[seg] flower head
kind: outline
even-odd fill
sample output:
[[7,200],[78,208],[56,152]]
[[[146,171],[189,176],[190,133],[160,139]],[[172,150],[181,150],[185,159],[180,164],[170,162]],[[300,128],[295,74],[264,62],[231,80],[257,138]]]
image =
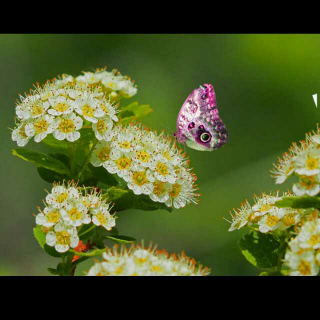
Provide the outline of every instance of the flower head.
[[129,249],[124,246],[122,246],[119,252],[117,245],[112,249],[108,249],[103,255],[103,260],[97,263],[89,270],[88,275],[91,276],[171,276],[204,276],[209,274],[210,270],[199,265],[192,259],[186,256],[183,252],[177,256],[175,254],[170,255],[164,250],[156,250],[156,246],[151,245],[146,249],[143,244],[141,245],[132,245]]
[[128,188],[138,195],[143,194],[148,195],[152,201],[165,203],[169,207],[181,208],[191,202],[197,203],[198,194],[196,192],[195,182],[196,178],[189,167],[189,163],[185,158],[172,140],[163,134],[158,135],[154,132],[140,125],[133,124],[125,127],[118,125],[111,130],[115,133],[109,142],[102,141],[97,144],[92,154],[90,161],[93,166],[103,166],[110,174],[116,174],[127,182]]

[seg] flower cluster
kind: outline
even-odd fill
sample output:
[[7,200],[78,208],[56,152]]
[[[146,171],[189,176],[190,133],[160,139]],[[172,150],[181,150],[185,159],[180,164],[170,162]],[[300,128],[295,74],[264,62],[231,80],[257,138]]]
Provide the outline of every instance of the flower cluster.
[[35,142],[39,142],[46,138],[48,134],[52,134],[55,139],[60,140],[66,140],[73,142],[79,139],[81,134],[79,129],[86,128],[92,128],[97,139],[110,140],[112,135],[112,129],[114,122],[118,122],[116,106],[106,96],[99,87],[93,87],[81,85],[74,81],[69,76],[61,79],[50,81],[43,86],[39,86],[32,90],[30,94],[25,97],[21,96],[16,108],[16,115],[18,119],[16,128],[12,131],[12,140],[17,142],[18,146],[24,147],[32,137]]
[[319,273],[320,259],[320,221],[318,211],[314,210],[313,215],[309,215],[306,220],[302,225],[298,232],[297,236],[289,242],[289,248],[286,253],[284,261],[285,265],[290,269],[289,274],[292,276],[296,276],[300,275],[305,276],[314,276]]
[[42,211],[39,207],[40,213],[36,215],[36,224],[42,226],[46,234],[46,243],[50,246],[54,247],[59,252],[65,252],[72,248],[76,248],[79,243],[79,238],[78,233],[83,225],[92,223],[97,226],[101,226],[108,230],[115,226],[115,217],[110,214],[110,204],[93,188],[89,193],[88,188],[79,188],[72,181],[67,184],[54,185],[50,193],[46,197],[45,207]]
[[196,178],[192,172],[187,161],[181,151],[171,139],[163,134],[158,135],[154,132],[145,128],[140,125],[131,125],[126,127],[120,126],[113,127],[113,138],[109,141],[102,141],[97,144],[93,152],[90,160],[92,165],[96,167],[103,166],[110,174],[116,174],[127,182],[128,188],[138,195],[142,194],[147,195],[154,201],[164,203],[169,207],[180,208],[191,202],[196,203],[197,198],[195,182]]
[[104,69],[97,69],[96,72],[84,72],[83,71],[84,75],[79,76],[74,79],[71,79],[70,76],[64,76],[62,81],[75,81],[77,84],[87,86],[99,86],[105,93],[110,95],[110,99],[115,100],[122,98],[120,97],[128,98],[132,97],[137,93],[137,89],[134,85],[133,81],[127,76],[123,76],[116,70],[112,70],[112,72],[108,72],[105,67]]
[[143,244],[141,245],[132,245],[129,249],[124,246],[122,246],[119,253],[117,244],[113,249],[108,249],[103,255],[103,262],[98,262],[88,271],[88,276],[204,276],[209,275],[210,271],[209,269],[196,264],[195,260],[188,257],[182,252],[178,257],[174,254],[170,256],[165,250],[156,250],[156,248],[151,245],[146,249]]
[[310,212],[310,210],[304,209],[280,208],[274,205],[276,201],[280,200],[284,197],[289,197],[293,195],[285,192],[281,198],[278,194],[272,194],[268,195],[264,193],[259,197],[255,196],[255,203],[252,207],[247,201],[243,203],[240,209],[234,209],[234,213],[232,216],[232,223],[229,231],[242,228],[247,225],[252,226],[254,229],[256,226],[261,233],[267,233],[276,230],[282,231],[298,224],[302,217]]
[[306,135],[306,141],[301,141],[300,145],[294,143],[287,154],[286,152],[282,159],[279,159],[278,163],[272,171],[273,176],[276,180],[276,184],[280,184],[287,180],[287,178],[294,174],[298,176],[299,181],[293,185],[293,192],[298,196],[308,195],[313,196],[317,195],[320,191],[320,129],[318,128],[316,132],[313,132]]

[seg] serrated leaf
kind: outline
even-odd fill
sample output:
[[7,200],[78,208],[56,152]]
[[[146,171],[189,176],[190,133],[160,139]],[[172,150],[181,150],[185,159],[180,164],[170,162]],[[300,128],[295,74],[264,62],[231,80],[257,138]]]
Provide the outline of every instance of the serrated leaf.
[[38,224],[37,227],[33,228],[33,232],[34,236],[41,247],[42,248],[44,248],[44,246],[46,243],[46,236],[44,232],[42,231],[40,226]]
[[28,162],[30,162],[38,166],[39,167],[43,167],[61,174],[65,174],[69,175],[70,174],[69,170],[65,164],[61,161],[47,154],[42,153],[29,150],[20,148],[16,148],[18,149],[12,149],[12,154]]
[[110,236],[105,236],[105,238],[113,241],[119,243],[124,244],[128,244],[132,243],[136,241],[136,239],[131,237],[118,235],[114,235]]
[[129,105],[123,108],[119,114],[119,118],[121,123],[125,125],[135,120],[137,120],[147,115],[153,111],[151,107],[148,105],[139,105],[138,102],[134,102]]
[[296,208],[314,208],[319,209],[320,207],[320,198],[316,196],[303,196],[299,197],[285,197],[281,200],[278,201],[274,204],[278,207],[283,208],[287,207]]
[[242,253],[249,262],[258,268],[271,268],[277,266],[280,244],[273,236],[269,234],[265,234],[258,232],[251,232],[240,239],[239,244]]

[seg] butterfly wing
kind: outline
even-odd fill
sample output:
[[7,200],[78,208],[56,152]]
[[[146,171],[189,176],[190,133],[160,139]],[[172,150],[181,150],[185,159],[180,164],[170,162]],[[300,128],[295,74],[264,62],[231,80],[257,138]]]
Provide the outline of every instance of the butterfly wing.
[[176,137],[178,142],[183,143],[193,149],[201,151],[212,151],[220,148],[227,142],[229,135],[225,126],[219,115],[216,103],[216,97],[213,86],[210,84],[204,84],[192,92],[188,97],[182,106],[178,115],[177,122],[177,128]]

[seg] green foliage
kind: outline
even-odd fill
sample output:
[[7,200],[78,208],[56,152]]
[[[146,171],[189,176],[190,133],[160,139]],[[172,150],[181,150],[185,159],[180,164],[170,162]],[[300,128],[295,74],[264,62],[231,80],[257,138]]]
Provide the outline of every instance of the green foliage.
[[41,247],[42,248],[44,248],[44,246],[46,243],[46,236],[44,232],[42,231],[41,226],[37,225],[34,229],[33,227],[33,232],[34,236]]
[[131,237],[118,235],[114,235],[110,236],[106,236],[105,238],[113,241],[119,243],[124,244],[128,244],[132,243],[136,241],[136,239]]
[[311,208],[320,209],[320,197],[316,196],[302,196],[300,197],[285,197],[281,200],[278,201],[274,204],[278,207],[283,208],[287,207],[296,208]]
[[20,148],[16,148],[18,149],[12,149],[12,154],[28,162],[30,162],[38,166],[38,167],[42,167],[51,170],[60,174],[65,174],[70,175],[70,171],[68,168],[62,161],[55,158],[47,154],[42,153],[29,150]]
[[101,166],[102,167],[95,167],[90,164],[88,166],[89,175],[85,178],[90,179],[94,179],[96,182],[96,186],[98,182],[100,182],[108,186],[116,186],[118,185],[118,181],[115,177],[115,175],[109,173],[106,169]]
[[278,260],[280,248],[280,242],[275,239],[272,235],[268,234],[264,234],[259,232],[252,231],[239,240],[239,246],[242,253],[249,262],[253,265],[258,268],[272,268],[278,266]]
[[147,115],[153,111],[151,107],[148,105],[139,105],[138,102],[134,102],[123,108],[119,114],[119,118],[121,123],[125,125],[128,124],[133,121],[137,120]]

